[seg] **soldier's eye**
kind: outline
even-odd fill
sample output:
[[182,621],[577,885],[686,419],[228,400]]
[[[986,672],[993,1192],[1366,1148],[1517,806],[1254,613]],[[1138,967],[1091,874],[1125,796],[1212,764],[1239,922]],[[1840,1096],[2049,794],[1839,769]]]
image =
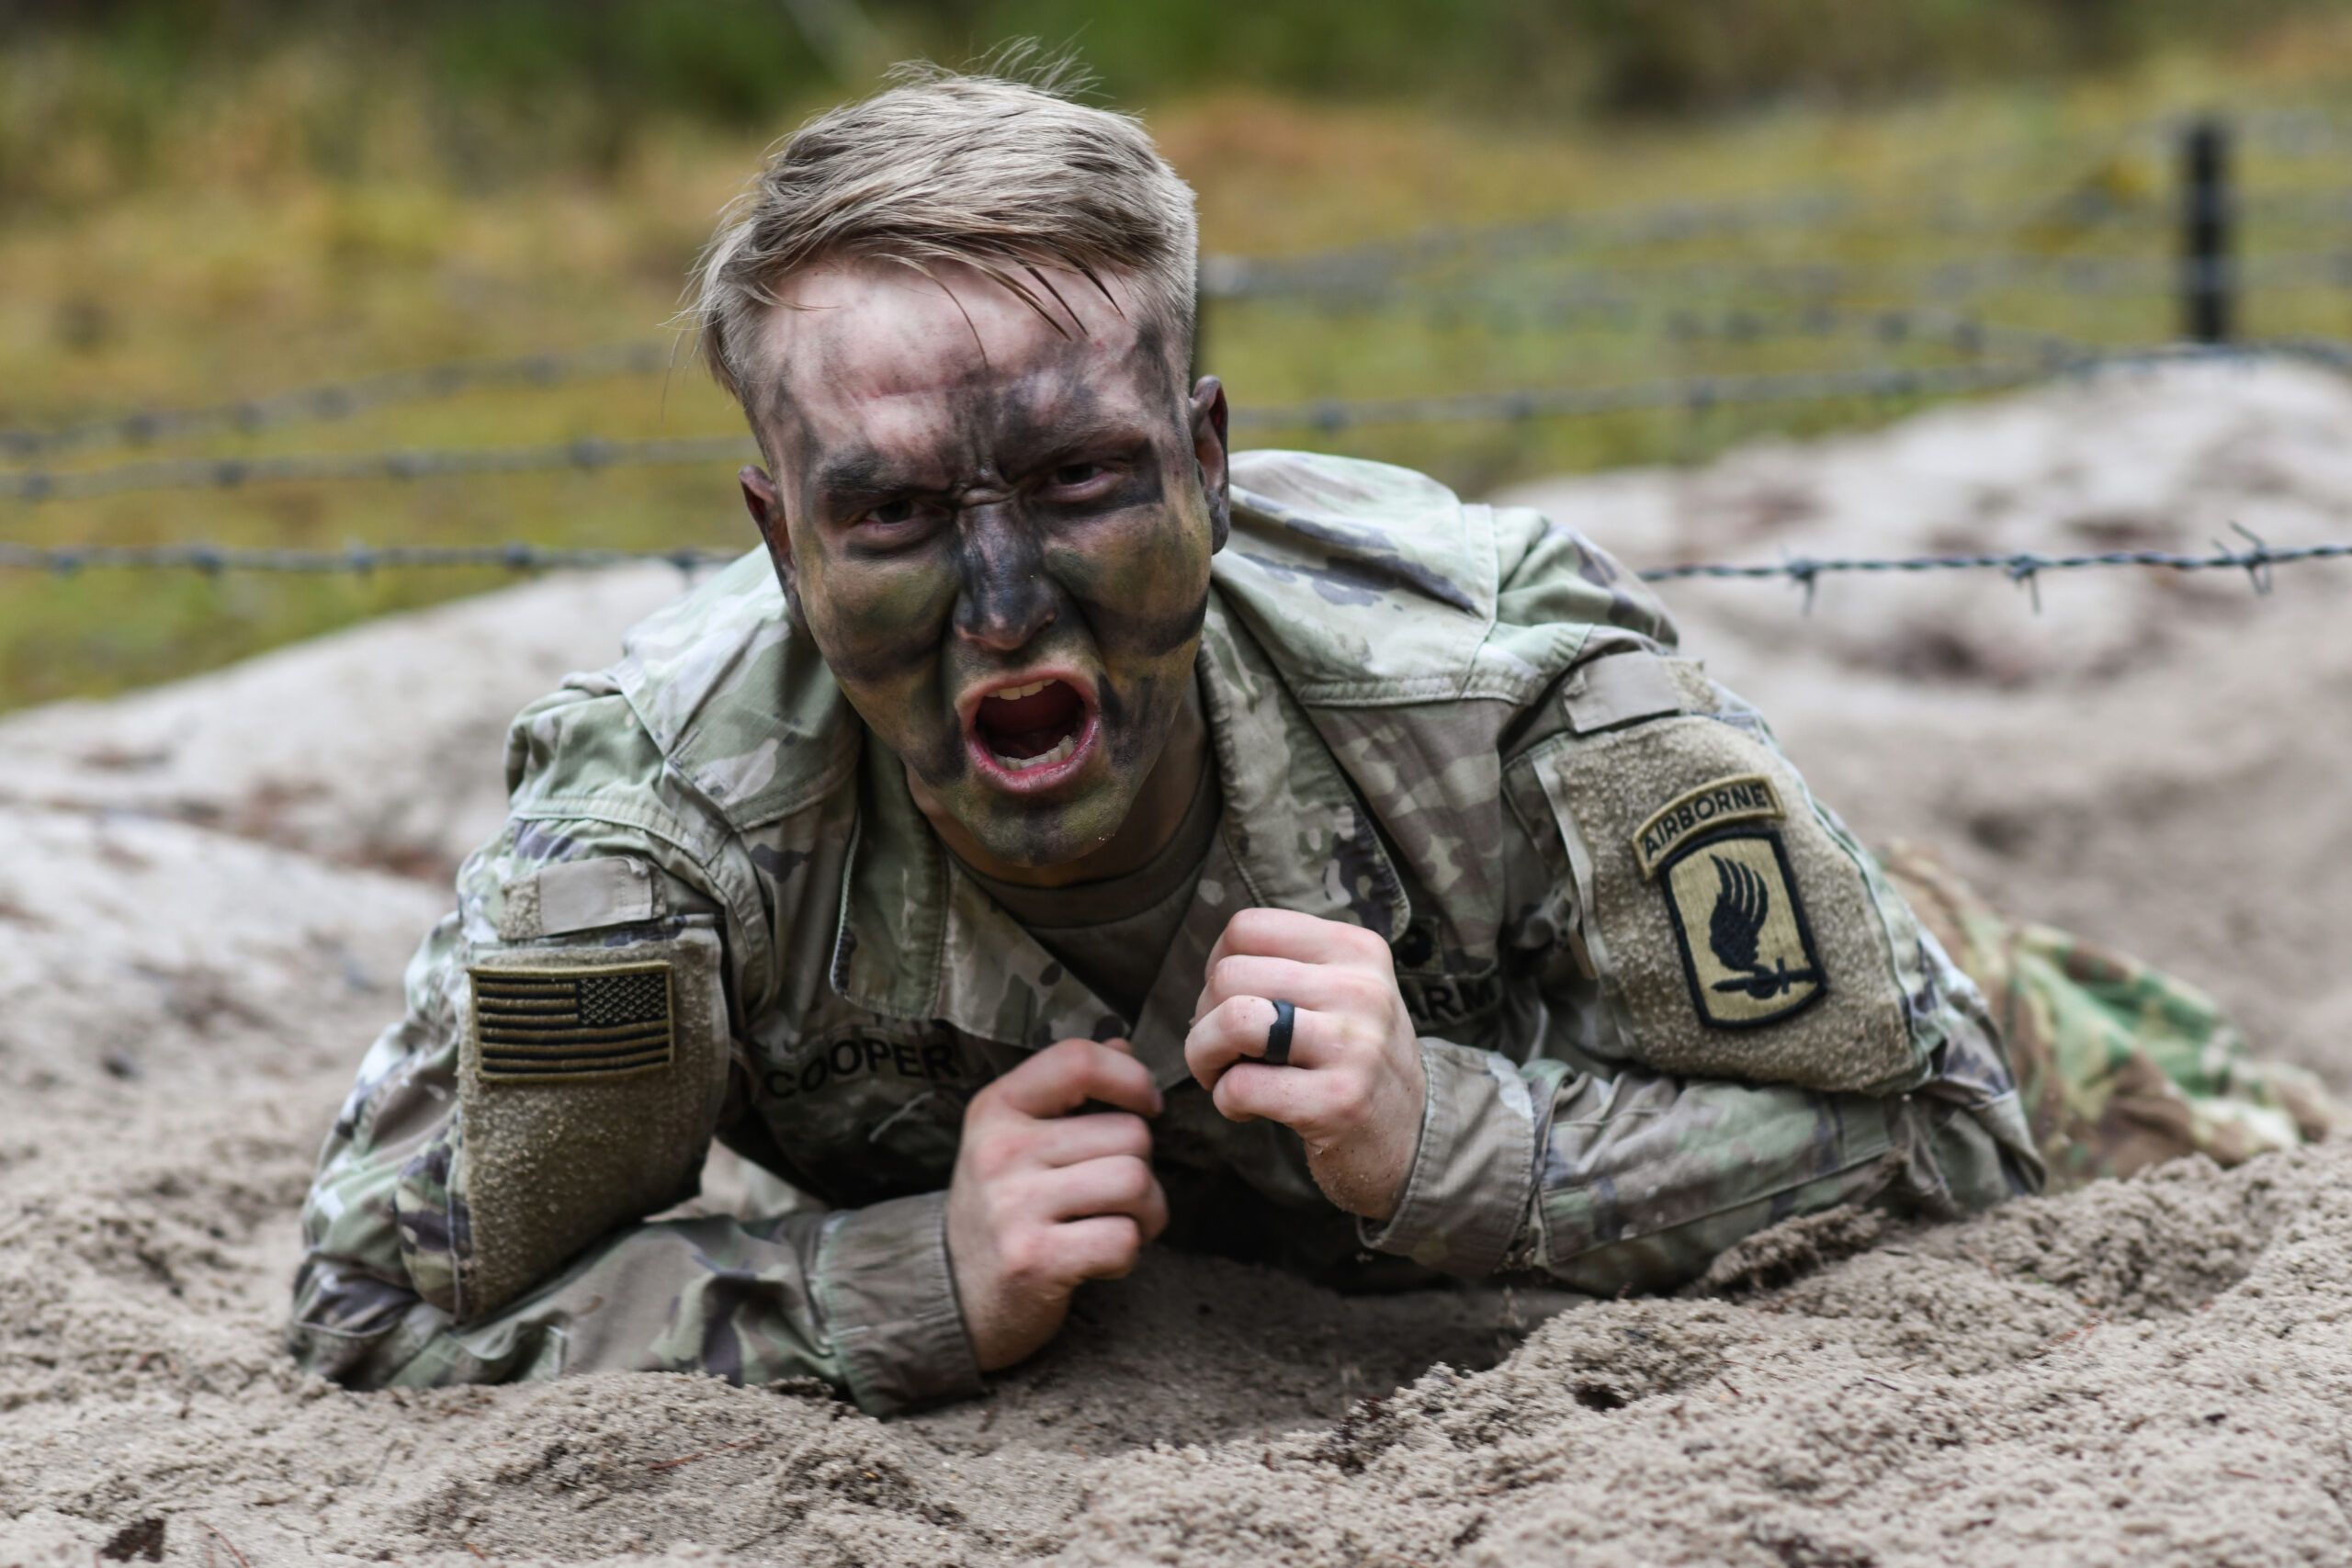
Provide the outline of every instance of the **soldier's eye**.
[[855,520],[858,526],[874,525],[887,528],[922,523],[930,518],[937,509],[931,503],[913,499],[902,498],[885,502],[873,508]]
[[1052,471],[1051,481],[1057,488],[1069,489],[1083,488],[1108,474],[1110,470],[1102,465],[1090,462],[1065,464]]

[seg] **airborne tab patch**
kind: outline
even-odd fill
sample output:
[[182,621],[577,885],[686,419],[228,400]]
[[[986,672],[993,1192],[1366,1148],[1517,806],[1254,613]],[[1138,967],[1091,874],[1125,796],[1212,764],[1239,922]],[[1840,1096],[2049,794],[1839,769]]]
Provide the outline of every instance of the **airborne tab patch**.
[[669,1066],[675,1055],[670,963],[572,968],[471,967],[480,1076],[491,1079],[567,1080],[611,1077]]
[[1718,1029],[1748,1029],[1789,1018],[1822,998],[1828,987],[1780,834],[1770,829],[1751,829],[1717,832],[1688,842],[1663,866],[1663,883],[1693,1004],[1702,1022]]
[[1634,835],[1634,849],[1642,876],[1652,876],[1678,845],[1698,831],[1710,831],[1740,821],[1780,819],[1785,815],[1771,779],[1761,773],[1748,773],[1717,779],[1677,796],[1647,818]]

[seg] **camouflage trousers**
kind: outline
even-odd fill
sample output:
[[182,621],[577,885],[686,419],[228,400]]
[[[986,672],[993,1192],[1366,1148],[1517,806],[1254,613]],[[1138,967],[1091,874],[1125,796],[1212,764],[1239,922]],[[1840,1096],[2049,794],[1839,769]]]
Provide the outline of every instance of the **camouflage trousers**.
[[1931,850],[1899,842],[1888,850],[1883,863],[1920,919],[1982,990],[2009,1052],[2032,1133],[2047,1161],[2053,1191],[2107,1176],[2123,1176],[2166,1159],[2199,1153],[2224,1166],[2324,1137],[2335,1118],[2329,1098],[2313,1075],[2294,1066],[2255,1060],[2240,1031],[2202,991],[2146,964],[2050,927],[2012,919],[1974,894]]

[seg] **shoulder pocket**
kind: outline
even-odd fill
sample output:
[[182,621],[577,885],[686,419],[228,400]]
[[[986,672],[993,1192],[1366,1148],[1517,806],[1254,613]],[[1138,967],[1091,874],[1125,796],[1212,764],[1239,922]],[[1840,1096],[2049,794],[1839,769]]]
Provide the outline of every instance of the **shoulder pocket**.
[[571,1257],[601,1236],[673,1203],[693,1190],[726,1094],[730,1052],[719,937],[702,915],[668,924],[584,931],[568,942],[478,952],[467,969],[462,1008],[458,1089],[463,1128],[462,1174],[449,1194],[458,1320],[477,1321],[546,1280]]
[[1632,1055],[1662,1072],[1788,1084],[1829,1091],[1887,1090],[1925,1077],[1928,1048],[1911,1029],[1910,982],[1920,943],[1909,913],[1873,874],[1866,854],[1817,810],[1796,771],[1763,739],[1713,716],[1684,715],[1553,742],[1536,758],[1536,771],[1568,849],[1577,883],[1578,929],[1609,1003],[1619,1010]]

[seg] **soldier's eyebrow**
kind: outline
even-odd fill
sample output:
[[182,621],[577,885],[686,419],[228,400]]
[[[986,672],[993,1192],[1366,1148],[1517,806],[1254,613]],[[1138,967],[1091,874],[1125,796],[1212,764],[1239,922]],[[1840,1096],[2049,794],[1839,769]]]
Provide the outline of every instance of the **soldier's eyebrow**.
[[927,488],[925,478],[872,447],[860,447],[829,457],[817,469],[811,489],[828,502],[840,503],[883,499]]
[[1093,455],[1127,455],[1150,445],[1153,433],[1132,421],[1113,417],[1052,431],[1050,440],[1040,445],[1029,459],[1031,469],[1060,464],[1073,457]]
[[1123,410],[1082,406],[1077,409],[1020,409],[1008,411],[989,440],[999,470],[1011,480],[1025,481],[1069,463],[1084,460],[1133,461],[1153,446],[1155,430]]

